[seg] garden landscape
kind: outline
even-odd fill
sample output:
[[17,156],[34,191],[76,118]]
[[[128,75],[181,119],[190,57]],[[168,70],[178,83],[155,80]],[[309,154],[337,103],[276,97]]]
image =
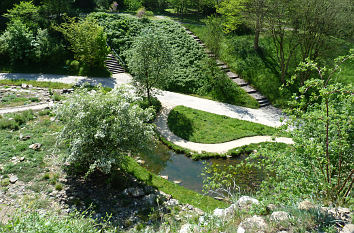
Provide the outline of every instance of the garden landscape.
[[279,233],[306,232],[353,233],[354,133],[353,119],[354,43],[354,4],[350,0],[117,0],[1,0],[0,8],[0,232],[196,232]]

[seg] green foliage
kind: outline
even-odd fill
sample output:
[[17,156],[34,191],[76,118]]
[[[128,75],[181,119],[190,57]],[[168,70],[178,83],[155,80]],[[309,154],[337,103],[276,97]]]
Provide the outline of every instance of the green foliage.
[[32,110],[28,110],[23,112],[15,114],[9,114],[4,117],[0,118],[0,129],[6,129],[15,130],[19,130],[20,126],[26,123],[26,122],[34,119],[34,115]]
[[243,21],[243,17],[242,13],[245,9],[245,5],[247,1],[248,0],[228,0],[224,1],[221,1],[217,6],[217,7],[216,11],[223,16],[224,20],[223,20],[222,24],[224,28],[225,32],[230,32],[235,30]]
[[26,63],[30,62],[35,60],[35,45],[32,43],[35,39],[32,31],[23,23],[17,19],[11,22],[4,33],[0,38],[0,42],[2,45],[2,49],[1,47],[2,52],[8,54],[12,63],[14,63],[18,61],[22,61]]
[[259,191],[259,196],[263,199],[268,199],[274,202],[289,203],[308,198],[323,202],[327,205],[341,205],[350,202],[353,182],[353,111],[354,101],[351,85],[347,86],[333,82],[332,79],[338,69],[341,62],[346,59],[353,59],[353,54],[337,60],[337,64],[334,69],[320,68],[313,62],[309,60],[299,66],[299,71],[314,70],[319,74],[319,78],[306,81],[300,91],[300,96],[295,96],[291,104],[294,109],[288,112],[292,117],[290,123],[292,127],[290,133],[295,143],[292,147],[282,151],[273,150],[269,148],[265,148],[245,161],[246,164],[259,168],[263,168],[266,173],[271,175],[264,180]]
[[104,62],[109,52],[109,50],[106,44],[106,36],[103,27],[99,26],[95,20],[89,17],[83,20],[79,20],[77,23],[75,18],[67,18],[67,22],[61,24],[61,26],[55,26],[54,28],[59,31],[62,32],[71,45],[70,48],[73,52],[76,59],[86,65],[90,69],[97,68],[101,68],[104,66]]
[[157,31],[146,30],[142,32],[141,36],[134,41],[132,47],[128,52],[127,58],[128,62],[128,66],[133,75],[133,82],[139,92],[140,92],[147,96],[150,103],[153,89],[153,87],[163,87],[166,80],[170,75],[172,64],[171,48],[168,43],[168,39],[161,32]]
[[155,114],[154,113],[155,117],[160,111],[162,107],[161,102],[155,97],[150,99],[150,101],[146,98],[143,97],[141,101],[140,99],[138,102],[139,107],[143,108],[141,109],[146,109],[150,107],[154,110]]
[[152,109],[143,110],[135,104],[137,98],[125,90],[121,88],[119,89],[114,89],[110,92],[106,93],[102,90],[89,92],[85,89],[78,89],[63,105],[56,109],[57,117],[64,122],[64,126],[58,138],[59,142],[68,147],[68,154],[64,155],[64,159],[70,166],[74,172],[83,172],[87,174],[91,173],[97,170],[107,174],[113,169],[119,165],[121,156],[129,152],[136,152],[148,149],[153,139],[153,126],[146,123],[152,118]]
[[[51,232],[55,233],[70,232],[80,232],[95,233],[102,232],[97,228],[97,224],[104,228],[104,225],[96,223],[92,218],[86,216],[88,213],[85,212],[81,214],[77,213],[73,213],[66,216],[60,216],[55,213],[40,214],[34,211],[21,210],[16,213],[6,225],[0,225],[0,230],[4,232],[16,232],[20,233],[31,232]],[[105,229],[109,232],[113,232],[113,229]]]
[[206,28],[206,33],[210,36],[206,37],[206,38],[205,42],[209,49],[217,56],[221,55],[220,54],[220,39],[221,41],[224,35],[222,29],[221,22],[221,18],[217,17],[214,15],[215,16],[210,16],[205,20]]
[[124,0],[124,5],[126,8],[126,9],[131,11],[135,11],[142,7],[142,1],[140,0]]
[[20,21],[25,25],[32,30],[36,30],[39,26],[40,17],[39,12],[40,8],[34,5],[32,1],[22,1],[18,4],[15,4],[13,8],[8,10],[8,13],[4,14],[5,17],[9,18],[12,22],[16,21]]
[[168,117],[168,125],[172,132],[183,139],[194,142],[203,143],[221,143],[234,140],[245,137],[261,135],[273,135],[276,131],[274,128],[259,124],[215,114],[210,113],[186,107],[182,106],[178,106],[172,109]]

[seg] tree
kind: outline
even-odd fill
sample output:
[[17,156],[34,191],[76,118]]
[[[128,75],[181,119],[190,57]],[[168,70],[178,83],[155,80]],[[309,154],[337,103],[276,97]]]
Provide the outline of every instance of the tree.
[[40,8],[39,7],[34,5],[32,1],[27,2],[23,1],[22,1],[18,4],[14,4],[14,7],[8,10],[6,14],[3,15],[11,21],[20,21],[32,30],[35,31],[37,30],[39,26],[40,16],[39,12]]
[[64,126],[58,137],[58,145],[65,145],[68,150],[68,154],[64,154],[64,161],[70,165],[74,172],[84,173],[89,174],[97,170],[107,174],[120,165],[122,155],[126,155],[130,152],[137,153],[151,148],[154,133],[152,125],[145,123],[152,119],[153,114],[153,110],[149,108],[146,110],[141,109],[137,103],[138,98],[124,88],[117,88],[107,93],[102,89],[96,92],[89,92],[84,87],[74,92],[72,96],[55,110],[57,118],[64,122]]
[[54,19],[56,23],[59,23],[61,19],[63,14],[69,14],[69,16],[72,11],[72,6],[74,2],[74,0],[43,0],[41,8],[42,13],[49,19],[55,18]]
[[67,18],[67,22],[63,23],[59,26],[55,26],[54,28],[59,31],[63,33],[65,37],[70,43],[70,48],[74,53],[75,58],[79,61],[83,63],[90,68],[97,68],[104,67],[104,62],[109,52],[109,48],[107,47],[106,36],[103,27],[99,26],[97,22],[92,18],[88,17],[87,19],[76,21],[76,18]]
[[127,56],[128,66],[133,75],[133,80],[136,87],[147,96],[150,104],[153,90],[153,87],[158,87],[163,85],[170,74],[172,59],[171,48],[166,37],[159,31],[154,31],[151,29],[147,29],[141,33],[141,34],[133,43],[132,48],[128,51]]
[[4,33],[0,38],[0,43],[2,44],[1,48],[2,52],[8,54],[10,58],[10,62],[14,64],[16,62],[21,61],[26,64],[31,61],[35,60],[35,50],[36,52],[35,43],[35,38],[32,31],[30,30],[28,26],[23,23],[19,20],[12,20],[8,26]]
[[[261,171],[265,174],[264,179],[258,189],[259,198],[267,200],[273,203],[292,204],[300,199],[312,198],[318,201],[324,201],[324,205],[341,205],[351,200],[352,196],[352,190],[354,179],[354,169],[353,160],[354,150],[353,146],[354,140],[354,126],[353,122],[354,96],[352,85],[345,86],[336,82],[335,77],[339,73],[341,64],[349,60],[354,60],[354,49],[349,55],[336,59],[336,64],[333,69],[321,68],[309,59],[298,67],[298,73],[309,69],[315,71],[318,75],[316,79],[307,80],[300,90],[300,95],[294,95],[292,103],[292,109],[287,112],[290,116],[287,125],[291,127],[284,128],[292,137],[294,144],[281,149],[270,146],[265,146],[249,156],[244,162],[229,169],[230,174],[224,177],[207,170],[208,177],[206,181],[207,187],[216,189],[224,186],[229,187],[235,182],[233,174],[238,174],[245,168]],[[292,79],[297,79],[299,75],[295,75]]]
[[223,25],[225,29],[225,32],[230,32],[236,29],[241,24],[246,20],[253,22],[255,22],[254,25],[255,34],[254,41],[254,46],[255,50],[259,50],[259,41],[260,33],[262,29],[264,17],[266,10],[266,0],[225,0],[220,3],[217,7],[217,12],[221,14],[225,21]]
[[175,11],[179,14],[183,15],[187,10],[191,4],[191,0],[169,0],[170,3],[173,8],[177,10]]

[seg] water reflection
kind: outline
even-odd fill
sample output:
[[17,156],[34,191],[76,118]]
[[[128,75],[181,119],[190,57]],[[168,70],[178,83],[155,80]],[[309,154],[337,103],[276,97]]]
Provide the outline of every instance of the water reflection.
[[[161,176],[168,176],[169,181],[183,181],[179,184],[187,188],[201,193],[203,188],[203,180],[202,173],[205,166],[209,166],[213,164],[218,164],[220,169],[239,163],[246,157],[242,156],[236,159],[212,159],[201,161],[195,161],[182,154],[178,154],[167,148],[166,146],[159,144],[153,152],[140,156],[145,162],[144,166],[150,171]],[[257,185],[263,176],[262,172],[247,169],[244,171],[237,171],[237,183],[242,186],[243,186],[244,190],[250,191],[249,186]]]

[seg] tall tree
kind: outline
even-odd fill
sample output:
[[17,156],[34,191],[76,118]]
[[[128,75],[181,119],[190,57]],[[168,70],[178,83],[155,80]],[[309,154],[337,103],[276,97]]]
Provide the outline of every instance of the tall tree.
[[162,86],[166,79],[169,77],[172,63],[171,47],[168,43],[168,39],[161,32],[148,29],[143,31],[140,37],[135,40],[132,47],[127,54],[128,66],[132,73],[134,83],[138,90],[146,95],[150,104],[151,104],[151,99],[153,92],[153,87]]
[[225,31],[228,32],[235,30],[238,26],[246,20],[254,22],[255,37],[254,38],[254,47],[257,51],[259,48],[259,39],[263,24],[264,17],[266,13],[266,0],[225,0],[220,3],[217,7],[217,12],[221,14],[224,17],[225,21],[222,25],[225,27]]

